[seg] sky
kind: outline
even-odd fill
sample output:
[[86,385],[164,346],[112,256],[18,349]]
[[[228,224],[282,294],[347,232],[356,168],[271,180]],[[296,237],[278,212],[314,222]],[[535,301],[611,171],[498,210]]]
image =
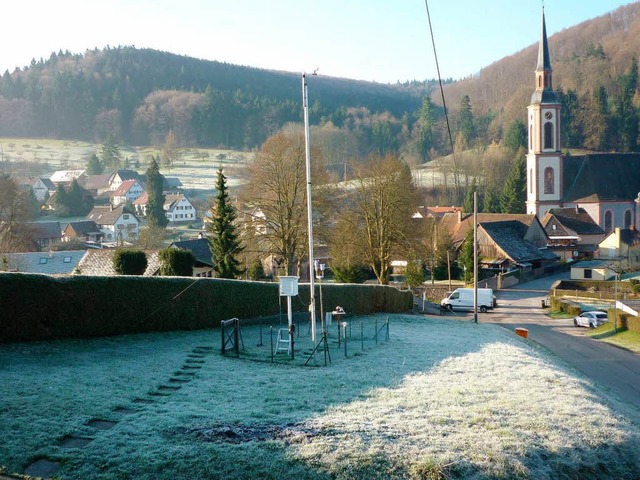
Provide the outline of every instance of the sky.
[[[438,78],[431,40],[425,0],[112,0],[107,2],[95,0],[7,0],[2,7],[3,22],[0,28],[0,72],[26,66],[33,59],[48,58],[51,52],[60,50],[81,53],[96,47],[132,45],[139,48],[150,48],[199,58],[255,67],[296,72],[310,72],[318,68],[322,75],[388,83]],[[542,0],[428,0],[442,78],[460,79],[477,73],[484,67],[539,41]],[[632,2],[628,0],[545,0],[544,4],[548,36]]]

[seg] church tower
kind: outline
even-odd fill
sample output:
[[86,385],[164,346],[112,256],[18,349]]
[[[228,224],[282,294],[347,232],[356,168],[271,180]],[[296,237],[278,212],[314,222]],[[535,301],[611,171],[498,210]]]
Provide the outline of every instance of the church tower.
[[552,73],[546,31],[545,18],[543,9],[542,18],[542,27],[535,78],[536,86],[527,110],[528,122],[527,184],[527,214],[536,214],[540,219],[549,209],[560,207],[562,198],[562,171],[563,157],[561,153],[560,130],[560,105],[553,89],[552,78]]

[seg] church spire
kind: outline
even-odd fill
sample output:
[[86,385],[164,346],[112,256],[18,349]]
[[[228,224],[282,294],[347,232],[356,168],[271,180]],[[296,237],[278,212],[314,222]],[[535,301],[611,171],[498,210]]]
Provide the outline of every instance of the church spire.
[[552,71],[550,60],[546,30],[546,26],[544,12],[544,8],[543,6],[542,17],[542,27],[540,43],[539,44],[538,61],[536,70],[539,71]]
[[536,83],[536,88],[532,98],[532,104],[537,103],[557,103],[557,98],[553,90],[552,79],[552,71],[546,29],[545,15],[543,7],[542,17],[541,35],[539,45],[537,66],[535,71]]

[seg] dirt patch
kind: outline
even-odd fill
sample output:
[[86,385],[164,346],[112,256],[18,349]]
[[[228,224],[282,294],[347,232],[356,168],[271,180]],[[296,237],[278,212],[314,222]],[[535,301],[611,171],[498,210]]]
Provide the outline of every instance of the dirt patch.
[[309,428],[299,424],[271,425],[259,424],[253,425],[231,424],[220,424],[211,426],[193,428],[186,431],[187,432],[206,442],[220,442],[237,444],[255,441],[260,442],[271,440],[281,440],[287,443],[300,443],[305,442],[312,438],[323,434],[320,430]]

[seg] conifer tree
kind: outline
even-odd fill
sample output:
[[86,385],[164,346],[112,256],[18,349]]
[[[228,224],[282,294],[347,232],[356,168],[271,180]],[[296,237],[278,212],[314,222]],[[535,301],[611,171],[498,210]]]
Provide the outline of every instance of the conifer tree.
[[158,163],[154,157],[152,160],[146,172],[147,180],[148,203],[147,206],[147,221],[149,226],[155,226],[164,228],[168,224],[168,220],[164,212],[164,203],[165,197],[163,193],[163,177],[160,173]]
[[239,266],[239,262],[236,257],[243,249],[240,242],[235,223],[236,215],[235,208],[229,203],[229,199],[225,176],[221,166],[217,172],[215,204],[212,208],[213,218],[207,229],[210,234],[208,239],[212,254],[213,268],[219,278],[236,278],[242,271]]
[[500,205],[502,213],[524,213],[526,201],[526,168],[525,157],[521,149],[516,156],[516,160],[512,166],[505,180],[500,201]]

